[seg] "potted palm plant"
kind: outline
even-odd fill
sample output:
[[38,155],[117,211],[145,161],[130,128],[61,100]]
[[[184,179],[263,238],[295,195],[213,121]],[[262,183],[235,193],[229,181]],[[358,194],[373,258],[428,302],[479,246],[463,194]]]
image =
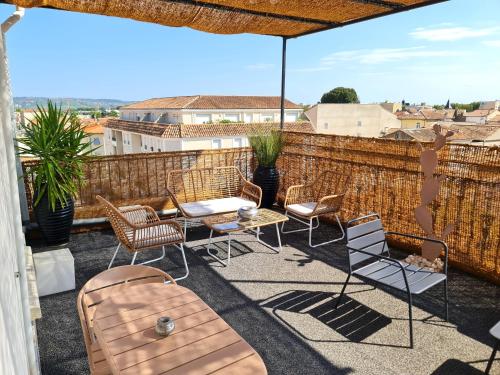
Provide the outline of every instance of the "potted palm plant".
[[74,214],[74,198],[83,179],[83,164],[85,160],[92,151],[91,142],[85,140],[86,136],[76,115],[64,110],[49,100],[46,108],[38,106],[33,118],[26,124],[21,125],[22,136],[17,138],[19,155],[37,158],[39,162],[32,168],[34,179],[33,206],[35,218],[44,237],[49,245],[59,245],[68,242]]
[[283,147],[283,141],[281,132],[277,131],[273,131],[269,134],[258,134],[249,137],[249,141],[258,162],[258,166],[254,173],[253,182],[262,189],[262,194],[261,207],[267,208],[271,208],[275,201],[279,185],[279,173],[276,167],[276,161]]

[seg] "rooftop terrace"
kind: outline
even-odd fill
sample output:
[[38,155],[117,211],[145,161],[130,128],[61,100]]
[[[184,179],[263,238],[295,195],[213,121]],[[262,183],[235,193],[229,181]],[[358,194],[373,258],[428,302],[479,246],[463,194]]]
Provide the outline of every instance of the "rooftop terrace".
[[[484,370],[493,342],[487,331],[498,319],[500,292],[499,287],[453,269],[449,271],[450,323],[442,321],[442,290],[438,286],[414,300],[415,349],[408,349],[407,308],[405,297],[365,283],[355,277],[347,290],[347,296],[336,312],[333,307],[346,276],[346,251],[344,243],[310,250],[305,235],[297,233],[282,236],[284,245],[282,253],[277,254],[256,242],[254,237],[244,235],[234,243],[232,263],[229,267],[223,267],[206,254],[205,247],[208,231],[205,227],[197,226],[188,230],[190,239],[186,246],[191,275],[178,284],[190,288],[229,323],[262,357],[270,374],[480,374]],[[42,319],[38,321],[38,336],[43,374],[88,374],[87,356],[76,311],[76,294],[86,281],[106,268],[117,242],[112,230],[73,234],[69,246],[75,258],[76,290],[41,298]],[[175,276],[183,272],[181,256],[171,250],[166,259],[153,265]],[[130,259],[126,252],[120,252],[115,265],[129,264]],[[333,226],[323,225],[319,235],[332,237]],[[157,250],[142,255],[141,260],[157,256]],[[216,249],[224,254],[225,244],[222,240]],[[500,371],[500,364],[497,360],[491,372]],[[273,231],[268,229],[270,243],[274,240]],[[40,250],[35,241],[35,251]]]

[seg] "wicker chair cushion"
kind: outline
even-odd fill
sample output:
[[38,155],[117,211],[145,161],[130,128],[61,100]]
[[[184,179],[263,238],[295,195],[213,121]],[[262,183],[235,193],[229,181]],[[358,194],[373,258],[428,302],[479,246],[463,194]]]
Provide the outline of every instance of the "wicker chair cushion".
[[307,203],[293,204],[289,205],[285,208],[289,211],[295,214],[302,216],[309,216],[314,210],[317,204],[317,202],[305,202]]
[[184,212],[191,217],[202,217],[217,214],[237,211],[240,207],[247,206],[256,207],[256,203],[253,201],[238,197],[232,197],[228,198],[214,199],[195,202],[179,204]]
[[132,239],[134,231],[126,232],[127,237],[131,243],[134,243],[136,248],[150,247],[163,245],[167,242],[173,242],[182,243],[184,239],[182,233],[175,227],[169,224],[162,224],[164,225],[159,225],[136,230],[135,233],[135,240]]

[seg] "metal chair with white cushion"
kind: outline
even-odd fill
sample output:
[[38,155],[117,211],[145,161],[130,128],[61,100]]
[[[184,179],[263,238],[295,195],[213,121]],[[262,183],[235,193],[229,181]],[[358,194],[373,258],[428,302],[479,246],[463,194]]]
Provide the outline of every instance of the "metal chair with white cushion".
[[[445,320],[448,321],[447,269],[448,259],[448,246],[442,241],[434,240],[423,237],[395,232],[384,232],[379,214],[372,214],[351,220],[347,223],[347,246],[349,265],[349,273],[336,304],[338,306],[351,276],[355,275],[363,279],[370,280],[406,293],[408,302],[409,314],[410,348],[414,346],[412,315],[412,295],[420,294],[440,283],[444,283]],[[415,266],[390,257],[390,252],[385,235],[399,236],[412,239],[435,242],[441,245],[444,251],[444,269],[442,273]]]
[[496,354],[500,346],[500,320],[497,324],[490,329],[490,334],[495,338],[495,342],[492,353],[488,362],[485,372],[485,374],[489,374],[492,366],[495,359]]
[[[288,188],[285,199],[284,207],[286,211],[286,216],[307,226],[308,227],[292,230],[285,230],[285,221],[282,225],[281,229],[282,233],[290,233],[304,231],[309,231],[309,247],[317,247],[341,240],[346,236],[338,215],[350,182],[350,176],[330,171],[326,171],[317,177],[312,183],[300,185],[295,185]],[[341,237],[312,245],[312,232],[319,227],[319,217],[329,214],[333,214],[342,233]],[[316,220],[315,224],[312,223]]]

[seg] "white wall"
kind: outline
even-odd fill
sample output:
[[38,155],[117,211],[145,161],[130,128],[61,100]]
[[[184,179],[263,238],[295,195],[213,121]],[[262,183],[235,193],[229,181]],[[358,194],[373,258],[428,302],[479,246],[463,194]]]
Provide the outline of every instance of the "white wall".
[[484,117],[475,117],[477,116],[471,117],[467,117],[466,115],[466,122],[475,123],[475,124],[479,124],[481,125],[486,123],[486,116]]
[[20,375],[37,372],[34,362],[34,337],[31,325],[27,289],[24,254],[24,237],[22,229],[17,172],[13,142],[15,123],[7,60],[5,49],[4,34],[0,32],[0,172],[1,176],[0,181],[0,322],[0,374],[13,374]]
[[[210,122],[218,122],[222,120],[229,120],[235,122],[254,122],[256,123],[269,121],[276,122],[280,122],[280,109],[265,109],[261,110],[253,109],[239,109],[217,110],[192,110],[188,109],[182,110],[161,110],[157,109],[139,110],[134,110],[122,109],[120,113],[120,119],[131,121],[146,120],[152,122],[158,121],[163,123],[178,124],[176,123],[191,124],[196,124]],[[285,121],[289,122],[293,122],[297,121],[303,111],[300,109],[285,109]]]
[[401,128],[401,123],[394,114],[388,111],[378,104],[318,104],[306,112],[306,113],[317,133],[369,137],[380,137],[384,131],[390,128]]

